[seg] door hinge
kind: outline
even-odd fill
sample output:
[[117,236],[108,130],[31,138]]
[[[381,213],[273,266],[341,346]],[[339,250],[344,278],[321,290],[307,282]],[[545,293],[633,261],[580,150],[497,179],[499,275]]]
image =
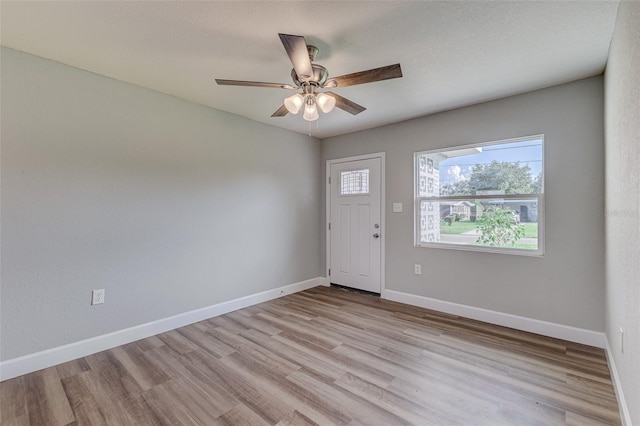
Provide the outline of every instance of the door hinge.
[[329,221],[328,225],[328,229],[331,230],[331,224]]
[[331,270],[329,267],[328,273],[329,277],[331,274]]
[[328,183],[331,184],[331,177],[328,178]]

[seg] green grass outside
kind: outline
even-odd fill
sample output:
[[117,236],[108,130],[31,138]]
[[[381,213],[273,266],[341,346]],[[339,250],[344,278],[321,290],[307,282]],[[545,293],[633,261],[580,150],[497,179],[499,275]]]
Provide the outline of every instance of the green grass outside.
[[520,224],[524,227],[525,233],[524,238],[537,238],[538,236],[538,227],[537,223],[524,223]]
[[[446,223],[442,221],[440,228],[440,234],[460,234],[474,230],[478,227],[476,222],[464,221],[466,222],[453,222],[451,226]],[[523,226],[525,231],[524,238],[538,238],[538,228],[537,223],[522,223],[521,225]]]
[[464,222],[453,222],[451,226],[446,223],[442,221],[440,228],[440,234],[460,234],[477,229],[477,223],[468,221]]
[[538,248],[537,244],[515,244],[514,247],[517,248],[524,249],[537,250]]

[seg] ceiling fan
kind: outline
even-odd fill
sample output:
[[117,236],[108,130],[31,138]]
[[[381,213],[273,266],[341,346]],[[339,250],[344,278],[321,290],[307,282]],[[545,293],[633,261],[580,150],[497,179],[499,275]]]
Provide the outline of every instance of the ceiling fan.
[[286,98],[283,105],[273,113],[271,117],[283,117],[289,113],[297,114],[304,105],[303,118],[308,121],[315,121],[319,117],[318,108],[326,113],[337,107],[353,115],[358,114],[366,109],[366,108],[335,93],[321,90],[327,88],[340,88],[402,77],[401,64],[396,64],[340,76],[329,79],[329,74],[327,69],[321,65],[313,63],[318,52],[318,48],[307,44],[303,36],[279,34],[282,43],[293,65],[291,75],[294,85],[288,84],[232,80],[216,79],[217,85],[260,87],[290,89],[299,89],[300,92]]

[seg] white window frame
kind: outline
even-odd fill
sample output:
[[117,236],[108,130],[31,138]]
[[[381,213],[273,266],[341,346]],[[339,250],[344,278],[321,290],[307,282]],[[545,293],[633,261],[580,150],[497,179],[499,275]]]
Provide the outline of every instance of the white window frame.
[[[414,183],[414,247],[429,248],[495,253],[526,256],[544,257],[544,201],[545,174],[544,147],[544,134],[479,143],[415,152],[413,161],[414,167],[413,179]],[[542,185],[541,193],[533,194],[468,195],[460,196],[441,196],[419,197],[419,183],[418,176],[419,170],[418,157],[425,154],[431,154],[467,148],[480,147],[519,142],[529,140],[542,140]],[[420,242],[420,206],[422,201],[438,202],[443,201],[465,201],[482,199],[501,199],[536,200],[538,208],[538,246],[537,250],[504,247],[434,242]]]

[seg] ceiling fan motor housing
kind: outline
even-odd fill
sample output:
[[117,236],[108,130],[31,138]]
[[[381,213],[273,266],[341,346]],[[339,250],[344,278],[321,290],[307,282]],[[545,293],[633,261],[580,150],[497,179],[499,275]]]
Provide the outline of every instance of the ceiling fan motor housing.
[[[328,79],[329,75],[328,70],[324,67],[318,64],[311,64],[313,72],[311,78],[305,80],[301,80],[296,73],[294,68],[292,69],[291,74],[292,79],[297,86],[301,86],[305,82],[314,83],[318,86],[322,87]],[[314,46],[307,46],[309,54],[309,58],[313,61],[318,51],[318,49]]]

